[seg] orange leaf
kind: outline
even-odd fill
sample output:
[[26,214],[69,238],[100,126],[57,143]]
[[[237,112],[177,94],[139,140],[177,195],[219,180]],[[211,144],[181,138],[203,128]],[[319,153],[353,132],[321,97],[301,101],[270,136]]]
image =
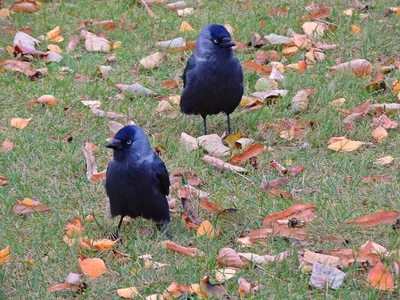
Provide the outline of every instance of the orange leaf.
[[27,13],[35,12],[38,10],[38,6],[36,2],[34,1],[25,0],[21,0],[14,3],[13,4],[10,8],[13,12],[29,12]]
[[385,291],[394,289],[394,282],[392,274],[389,271],[383,264],[382,262],[378,262],[374,268],[369,271],[368,275],[367,280],[370,284],[370,285],[379,290],[385,290]]
[[388,137],[388,133],[386,129],[384,127],[380,126],[373,130],[371,134],[374,139],[379,143],[381,143]]
[[72,283],[65,283],[61,284],[57,284],[51,287],[47,290],[46,294],[50,294],[57,291],[80,291],[81,289],[79,286],[71,284]]
[[266,146],[262,144],[254,144],[246,149],[243,153],[233,156],[229,161],[231,163],[235,165],[239,165],[244,163],[245,162],[250,158],[258,155],[264,151],[266,150]]
[[298,63],[299,69],[297,70],[301,73],[304,73],[306,71],[307,67],[307,62],[305,61],[299,61]]
[[194,30],[192,26],[186,21],[183,21],[180,26],[180,27],[179,31],[182,32],[188,31],[192,31]]
[[200,251],[199,249],[195,248],[184,247],[174,243],[174,242],[168,240],[162,242],[161,245],[166,248],[173,252],[179,253],[184,255],[187,256],[193,257],[198,256],[200,257],[205,255],[204,252]]
[[74,218],[67,221],[67,224],[65,228],[64,227],[65,233],[66,235],[70,237],[73,235],[81,235],[84,231],[84,227],[83,223],[79,217],[74,217]]
[[107,169],[97,173],[93,173],[91,178],[90,179],[90,180],[92,183],[104,181],[106,178]]
[[205,220],[205,221],[201,223],[197,231],[197,236],[201,236],[205,235],[211,238],[213,238],[216,234],[212,224],[207,220]]
[[243,70],[247,71],[256,72],[257,74],[264,75],[264,76],[267,75],[269,76],[272,70],[272,68],[268,66],[264,66],[255,62],[243,62],[242,65]]
[[352,24],[350,25],[352,30],[354,33],[358,34],[362,32],[361,28],[355,25]]
[[1,176],[0,177],[0,186],[4,186],[8,184],[9,183],[9,179],[5,177]]
[[87,276],[91,278],[97,278],[101,276],[103,274],[107,272],[107,270],[104,261],[100,258],[86,258],[82,260],[80,258],[79,260],[79,264],[81,268],[83,273]]
[[349,224],[353,224],[358,225],[364,227],[370,227],[378,225],[383,224],[391,223],[395,221],[399,218],[400,214],[399,212],[395,210],[390,210],[392,211],[383,211],[368,215],[357,218],[359,219],[347,221],[346,223]]
[[201,198],[200,201],[200,206],[206,210],[210,213],[215,214],[217,214],[223,211],[225,209],[219,205],[215,203],[211,202],[204,198]]
[[297,52],[299,48],[296,46],[290,46],[292,47],[287,47],[282,50],[282,54],[286,57],[289,57],[293,55]]
[[219,252],[218,256],[216,259],[221,266],[224,266],[238,268],[243,268],[244,264],[240,257],[236,252],[236,251],[230,248],[222,248]]
[[33,101],[29,103],[29,107],[33,107],[35,103],[36,104],[47,104],[49,106],[55,106],[57,104],[57,100],[54,96],[50,95],[44,95],[40,97],[35,101]]
[[14,205],[13,210],[14,213],[24,215],[33,212],[41,212],[45,211],[50,210],[49,206],[40,205],[40,202],[26,198],[19,204]]
[[360,182],[365,183],[369,183],[373,181],[381,183],[389,183],[389,179],[386,177],[378,175],[373,175],[375,176],[369,176],[362,178]]
[[137,289],[138,288],[132,287],[128,287],[130,288],[126,288],[118,289],[117,292],[118,296],[122,298],[129,299],[133,299],[140,295]]
[[276,221],[279,220],[290,219],[294,218],[299,219],[305,219],[310,218],[313,214],[313,212],[317,209],[316,205],[312,204],[294,204],[287,209],[283,211],[270,215],[265,217],[263,221],[263,226],[273,226]]
[[165,88],[171,89],[179,87],[179,82],[178,78],[176,78],[172,81],[165,81],[162,83],[162,87]]
[[23,129],[23,128],[27,127],[32,118],[25,119],[19,118],[12,118],[10,124],[11,126],[19,129]]
[[9,261],[10,256],[9,247],[8,245],[7,247],[1,250],[0,251],[0,266]]
[[105,239],[101,239],[103,240],[94,240],[96,241],[91,240],[87,240],[83,241],[78,244],[79,247],[90,251],[92,249],[97,252],[108,252],[113,247],[114,247],[117,242],[117,240],[113,241],[114,240]]
[[219,169],[224,169],[240,173],[247,173],[247,170],[241,167],[236,166],[229,163],[227,163],[222,160],[218,158],[206,155],[201,159],[205,162]]

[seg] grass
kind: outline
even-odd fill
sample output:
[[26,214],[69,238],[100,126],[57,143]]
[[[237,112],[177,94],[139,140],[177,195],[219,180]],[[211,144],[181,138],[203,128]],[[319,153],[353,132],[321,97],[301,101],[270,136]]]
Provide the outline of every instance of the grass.
[[[12,15],[0,24],[16,28],[31,27],[36,38],[58,25],[66,41],[60,44],[65,58],[60,64],[48,64],[49,76],[31,83],[24,75],[10,72],[0,74],[0,143],[6,139],[15,143],[14,150],[0,152],[0,175],[10,178],[9,186],[0,187],[0,250],[10,244],[11,260],[0,268],[0,298],[29,299],[72,297],[71,293],[59,293],[46,296],[46,290],[55,284],[64,282],[68,272],[80,273],[77,257],[84,250],[66,245],[62,239],[67,220],[75,216],[95,215],[97,222],[85,222],[85,231],[88,238],[99,239],[113,231],[117,221],[109,218],[107,197],[102,183],[92,184],[85,178],[85,162],[81,147],[87,140],[101,147],[95,155],[99,169],[105,168],[111,152],[103,146],[109,137],[108,120],[92,115],[80,100],[101,100],[101,109],[122,113],[145,129],[153,147],[160,145],[165,149],[162,157],[169,170],[189,169],[197,173],[206,184],[201,188],[211,194],[209,199],[227,208],[233,207],[241,211],[249,230],[259,228],[265,215],[285,209],[294,203],[315,203],[318,207],[318,218],[306,227],[315,238],[323,234],[339,235],[350,241],[346,247],[357,248],[369,239],[390,249],[400,249],[400,235],[388,225],[366,229],[344,225],[347,220],[383,209],[399,209],[400,149],[398,132],[393,129],[384,144],[376,144],[371,136],[370,116],[360,121],[348,138],[374,143],[361,151],[349,153],[336,153],[326,149],[330,137],[344,135],[343,116],[328,106],[329,102],[340,97],[347,98],[344,109],[351,109],[371,98],[373,103],[396,102],[391,94],[371,94],[363,86],[370,79],[354,77],[348,74],[327,75],[327,67],[334,65],[337,58],[346,61],[357,58],[368,58],[374,63],[383,56],[399,59],[399,19],[394,15],[385,17],[386,7],[397,5],[395,0],[379,1],[363,20],[358,12],[349,18],[341,13],[349,6],[341,1],[329,1],[332,22],[338,26],[337,30],[326,34],[324,42],[338,44],[338,48],[327,52],[325,62],[318,64],[303,74],[285,72],[286,81],[279,86],[289,91],[287,96],[260,110],[242,114],[238,108],[232,116],[233,128],[260,142],[262,132],[256,128],[260,123],[295,117],[302,120],[317,120],[320,125],[300,141],[286,141],[272,134],[265,144],[274,148],[274,152],[265,152],[259,157],[260,169],[251,171],[245,177],[217,171],[201,161],[202,149],[189,154],[179,142],[181,131],[197,137],[203,132],[201,118],[181,116],[173,120],[155,115],[157,101],[150,97],[136,96],[132,99],[119,99],[114,85],[119,83],[130,84],[137,81],[165,96],[180,94],[181,89],[169,90],[161,89],[161,83],[182,74],[189,52],[167,52],[168,64],[156,70],[142,70],[137,74],[129,72],[140,59],[156,51],[153,46],[154,42],[182,36],[187,40],[194,40],[203,25],[213,22],[232,25],[235,39],[245,42],[249,41],[253,32],[285,34],[289,28],[301,33],[301,23],[295,22],[307,12],[304,8],[308,1],[219,1],[185,1],[197,9],[196,14],[184,17],[196,30],[192,32],[178,33],[182,18],[158,5],[150,5],[158,19],[150,19],[142,6],[133,1],[111,0],[112,1],[45,1],[37,13]],[[121,233],[125,242],[116,248],[134,257],[129,263],[122,266],[103,254],[109,272],[95,280],[83,278],[88,285],[84,299],[114,299],[118,288],[137,286],[142,296],[161,292],[173,281],[185,284],[198,283],[203,276],[217,268],[216,258],[221,248],[228,247],[259,254],[276,254],[294,246],[282,238],[270,239],[266,245],[257,245],[250,249],[239,249],[234,232],[212,239],[197,237],[195,232],[186,230],[179,213],[172,216],[170,228],[171,239],[180,245],[192,245],[207,253],[203,259],[190,259],[160,248],[161,236],[150,221],[138,220],[124,226]],[[396,297],[365,286],[366,273],[359,274],[358,265],[347,269],[348,278],[340,290],[314,290],[309,287],[309,276],[299,271],[296,250],[292,257],[284,262],[239,271],[237,276],[263,285],[256,299],[304,299],[309,298],[380,299]],[[109,54],[98,54],[85,51],[81,43],[73,54],[65,54],[65,48],[71,36],[80,33],[74,28],[88,17],[99,20],[112,19],[118,26],[124,18],[127,24],[137,23],[137,29],[126,31],[119,28],[105,32],[109,40],[122,42],[121,48],[113,51],[117,58],[107,79],[77,84],[70,73],[63,74],[58,70],[64,66],[88,76],[93,76],[98,65],[104,65]],[[306,171],[292,180],[287,189],[309,187],[319,189],[315,195],[301,195],[293,200],[270,198],[258,188],[261,182],[278,178],[277,172],[268,166],[271,159],[283,162],[288,160],[305,166]],[[51,212],[31,214],[23,218],[12,213],[13,204],[26,197],[36,199],[51,207]],[[291,100],[299,88],[316,88],[307,111],[297,116],[290,111]],[[132,273],[132,268],[138,268],[137,256],[150,253],[156,261],[167,263],[169,267]],[[28,110],[28,103],[44,94],[52,94],[59,100],[56,108],[36,106]],[[227,125],[223,115],[209,117],[209,132],[221,134]],[[344,246],[317,238],[308,249],[315,251],[339,248]],[[359,184],[361,177],[377,174],[390,178],[390,184]],[[9,126],[12,117],[33,118],[28,127],[21,131]],[[251,94],[259,76],[245,72],[245,94]],[[266,13],[271,6],[290,8],[288,16],[272,17]],[[396,160],[387,168],[372,164],[377,157],[392,155]],[[0,36],[0,48],[12,44],[13,36],[3,32]],[[236,53],[241,62],[252,60],[255,51]],[[231,279],[227,284],[230,295],[237,294],[237,279]],[[363,32],[357,36],[350,30],[350,23],[360,26]],[[302,54],[288,58],[285,64],[297,62]],[[207,213],[199,209],[200,216],[215,222]],[[45,67],[45,63],[33,62],[34,68]],[[355,180],[344,183],[344,177],[350,175]],[[74,136],[71,144],[64,141],[68,135]],[[44,51],[48,43],[44,41],[38,48]],[[400,78],[397,71],[386,76]],[[258,27],[259,21],[265,21],[266,28]],[[33,258],[35,265],[26,262],[25,258]],[[0,53],[0,59],[9,57],[6,53]],[[91,27],[97,33],[102,29]],[[85,253],[93,258],[97,254]],[[307,142],[309,147],[299,147]],[[7,8],[12,1],[5,1]]]

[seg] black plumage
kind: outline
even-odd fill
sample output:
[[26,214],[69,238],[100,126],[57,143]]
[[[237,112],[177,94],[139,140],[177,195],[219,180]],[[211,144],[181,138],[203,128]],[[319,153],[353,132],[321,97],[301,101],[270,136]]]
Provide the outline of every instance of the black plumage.
[[213,24],[209,24],[202,29],[196,41],[196,47],[195,51],[189,59],[183,74],[184,89],[181,97],[180,106],[182,112],[186,114],[198,114],[203,117],[204,125],[204,133],[207,134],[206,121],[207,116],[223,112],[227,115],[228,121],[228,132],[231,133],[230,119],[230,115],[239,104],[243,94],[243,74],[241,65],[232,48],[234,44],[228,31],[221,25]]
[[105,186],[107,194],[109,198],[112,217],[120,215],[121,217],[115,236],[117,236],[124,216],[129,216],[133,218],[142,217],[155,221],[159,227],[163,227],[163,235],[165,235],[170,219],[168,203],[166,196],[169,194],[170,181],[168,172],[164,163],[158,155],[154,153],[144,132],[140,127],[133,125],[128,125],[119,130],[112,141],[105,146],[114,150],[113,158],[109,164],[107,171]]

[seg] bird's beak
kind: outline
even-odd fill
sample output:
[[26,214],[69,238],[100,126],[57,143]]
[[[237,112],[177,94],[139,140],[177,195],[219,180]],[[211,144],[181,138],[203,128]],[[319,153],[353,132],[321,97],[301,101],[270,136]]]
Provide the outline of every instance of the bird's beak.
[[221,40],[223,41],[219,44],[220,46],[220,47],[224,48],[228,48],[232,47],[236,45],[231,39],[232,38],[227,37],[225,37]]
[[117,139],[115,139],[113,140],[107,144],[106,143],[106,147],[113,149],[117,149],[118,150],[122,149],[123,146],[121,140]]

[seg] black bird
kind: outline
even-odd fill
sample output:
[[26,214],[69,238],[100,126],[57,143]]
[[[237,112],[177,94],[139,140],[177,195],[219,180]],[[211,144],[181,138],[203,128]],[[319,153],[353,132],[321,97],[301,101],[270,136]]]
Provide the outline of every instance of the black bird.
[[231,133],[230,115],[239,104],[243,94],[243,74],[241,65],[234,53],[232,47],[235,46],[228,31],[221,25],[213,24],[209,24],[202,29],[197,39],[195,51],[189,59],[183,74],[184,89],[181,97],[180,106],[182,112],[186,114],[201,114],[204,124],[204,134],[207,134],[206,121],[207,115],[217,114],[221,112],[226,113],[228,121],[228,133]]
[[112,141],[105,146],[114,150],[113,158],[109,164],[107,169],[105,186],[107,194],[109,198],[112,217],[119,215],[121,216],[118,226],[114,236],[117,237],[124,217],[129,216],[133,218],[142,217],[155,221],[159,229],[163,228],[163,236],[165,236],[170,219],[168,202],[166,197],[169,193],[170,182],[168,172],[164,163],[161,159],[152,149],[145,133],[140,127],[133,125],[128,125],[119,130]]

